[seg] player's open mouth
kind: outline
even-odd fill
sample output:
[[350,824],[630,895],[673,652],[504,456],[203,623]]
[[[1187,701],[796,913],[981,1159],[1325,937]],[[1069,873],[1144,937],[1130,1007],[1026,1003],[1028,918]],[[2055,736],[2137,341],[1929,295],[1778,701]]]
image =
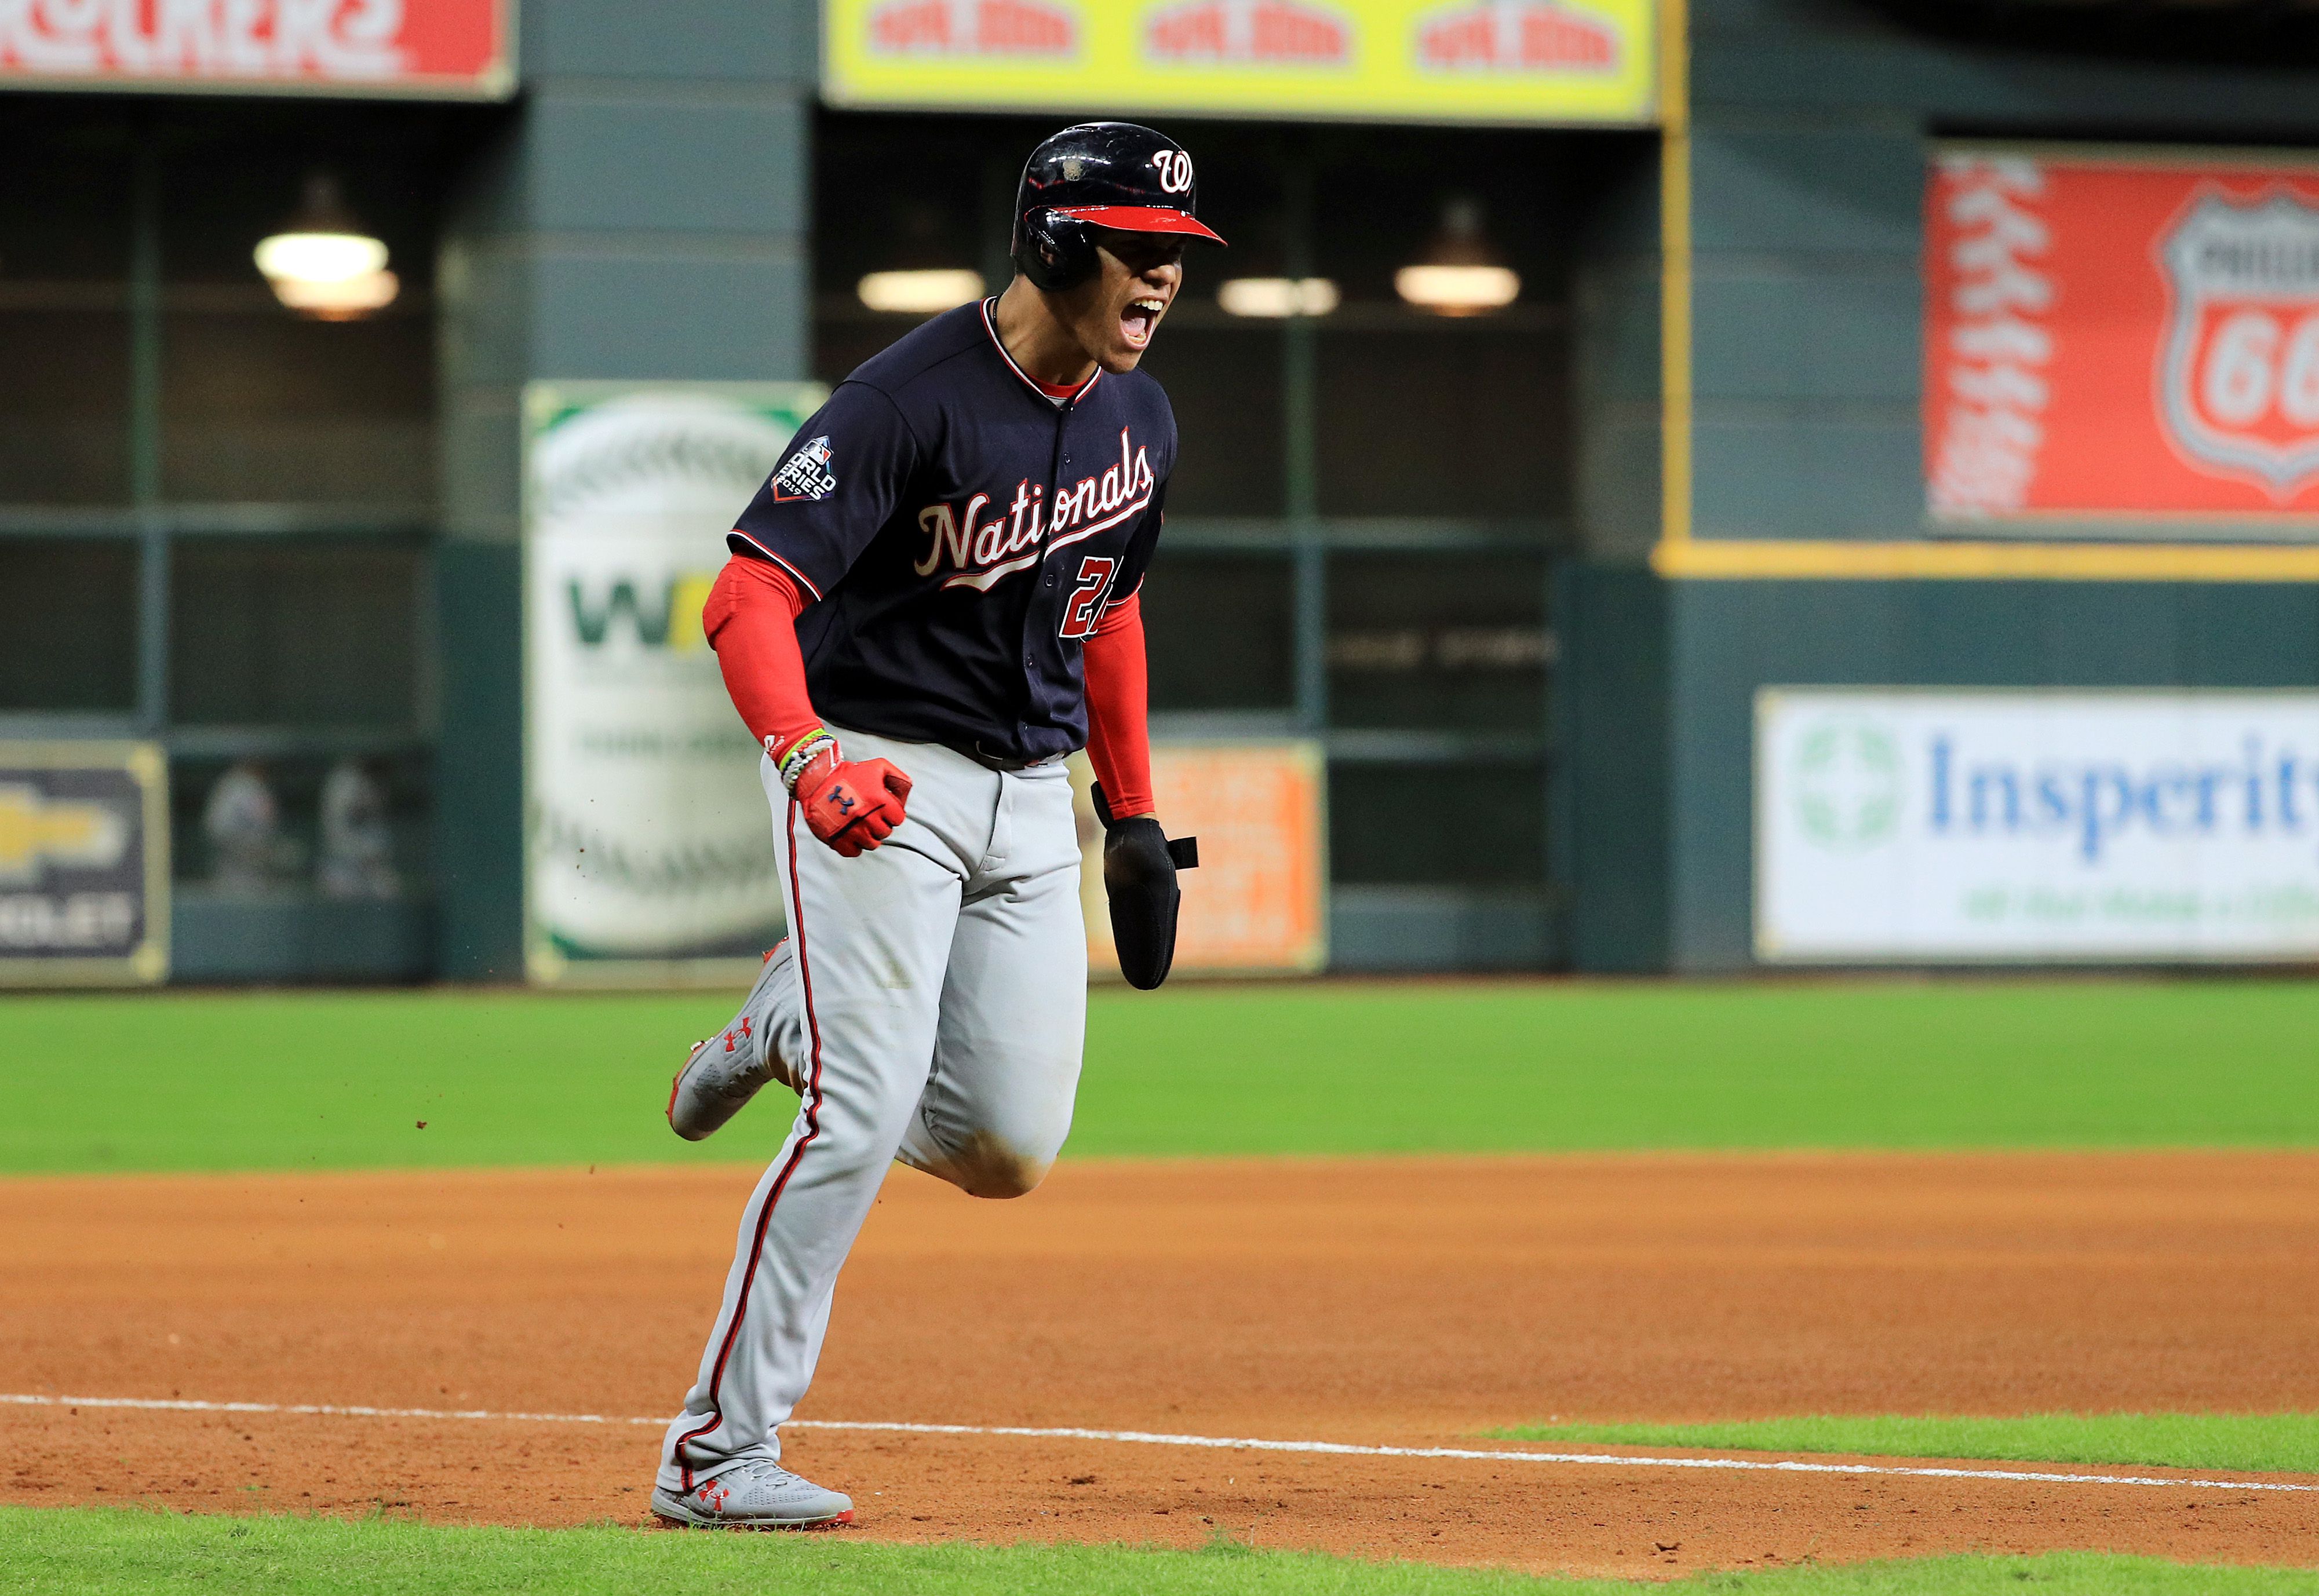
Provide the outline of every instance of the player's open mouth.
[[1123,337],[1130,347],[1139,349],[1147,347],[1165,307],[1163,301],[1151,297],[1141,297],[1132,302],[1121,317]]

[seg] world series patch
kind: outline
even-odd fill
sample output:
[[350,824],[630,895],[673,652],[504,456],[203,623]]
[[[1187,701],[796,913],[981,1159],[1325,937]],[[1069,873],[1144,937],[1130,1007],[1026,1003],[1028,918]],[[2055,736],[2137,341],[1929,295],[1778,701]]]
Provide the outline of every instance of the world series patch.
[[802,499],[819,502],[836,487],[836,479],[831,468],[832,448],[827,436],[815,437],[799,448],[777,472],[771,482],[774,500],[779,503]]

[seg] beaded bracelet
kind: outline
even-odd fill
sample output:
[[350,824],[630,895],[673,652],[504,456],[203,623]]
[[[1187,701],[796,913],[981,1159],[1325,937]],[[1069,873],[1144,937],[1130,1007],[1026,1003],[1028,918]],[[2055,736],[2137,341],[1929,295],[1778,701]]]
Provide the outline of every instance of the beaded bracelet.
[[825,727],[817,727],[799,740],[777,761],[777,770],[785,789],[794,793],[797,784],[808,767],[825,747],[834,753],[836,749],[836,738]]

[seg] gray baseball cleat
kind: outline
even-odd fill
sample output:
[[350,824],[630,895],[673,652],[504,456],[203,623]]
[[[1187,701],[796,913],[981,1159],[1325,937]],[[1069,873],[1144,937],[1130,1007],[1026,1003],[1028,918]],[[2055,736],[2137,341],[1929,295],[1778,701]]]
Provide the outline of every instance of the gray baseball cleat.
[[651,1510],[662,1519],[674,1526],[753,1530],[808,1529],[852,1522],[853,1507],[849,1496],[817,1485],[769,1459],[745,1458],[681,1494],[656,1484],[650,1497]]
[[701,1141],[723,1126],[768,1082],[778,1079],[793,1090],[799,1089],[780,1046],[781,1018],[775,1010],[792,994],[793,951],[786,937],[765,955],[760,975],[735,1016],[721,1032],[696,1044],[672,1083],[666,1117],[676,1133],[689,1141]]

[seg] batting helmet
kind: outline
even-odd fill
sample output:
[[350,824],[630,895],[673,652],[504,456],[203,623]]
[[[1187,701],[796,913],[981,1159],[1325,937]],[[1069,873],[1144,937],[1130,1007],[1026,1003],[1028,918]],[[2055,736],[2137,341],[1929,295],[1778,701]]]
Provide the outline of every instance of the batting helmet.
[[1085,279],[1096,268],[1095,229],[1172,234],[1223,245],[1225,240],[1195,219],[1196,187],[1191,158],[1178,142],[1151,129],[1126,122],[1096,122],[1070,126],[1045,140],[1031,154],[1020,179],[1010,252],[1016,267],[1041,289],[1062,289]]

